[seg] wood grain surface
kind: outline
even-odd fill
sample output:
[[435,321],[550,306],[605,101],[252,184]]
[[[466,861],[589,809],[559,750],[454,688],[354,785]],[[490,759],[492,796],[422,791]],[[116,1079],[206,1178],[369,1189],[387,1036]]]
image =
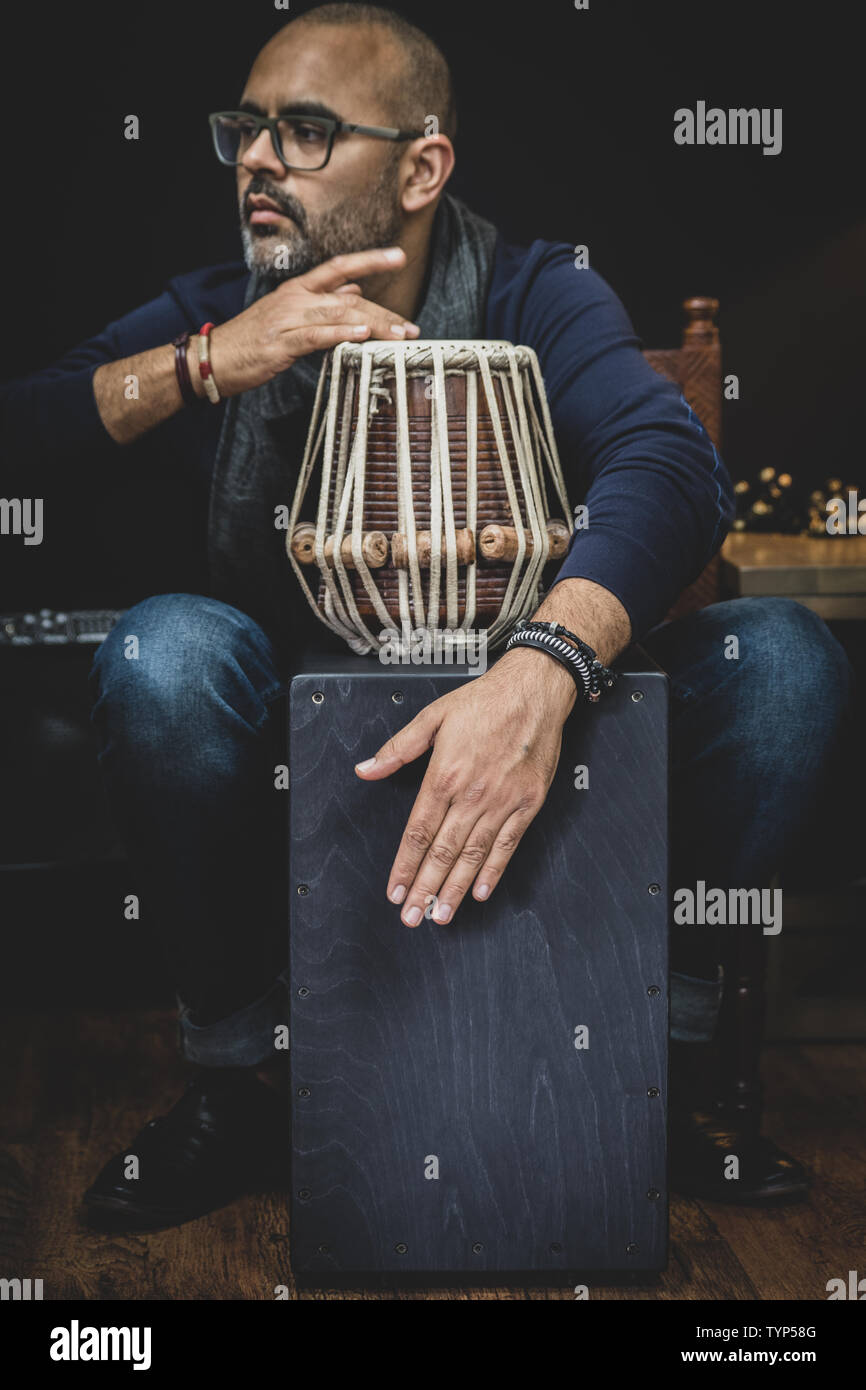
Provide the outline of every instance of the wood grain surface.
[[[333,1271],[456,1272],[661,1269],[666,1257],[665,1108],[667,1005],[666,918],[667,681],[657,670],[624,673],[610,700],[566,725],[563,754],[551,792],[488,905],[466,899],[453,925],[406,929],[384,895],[388,872],[427,760],[380,784],[363,783],[351,769],[428,703],[466,678],[444,668],[385,668],[373,663],[359,675],[357,662],[344,673],[305,674],[292,681],[290,749],[291,1049],[293,1114],[292,1257],[296,1273],[327,1275]],[[576,790],[574,770],[581,763],[589,770],[589,789]],[[575,1029],[588,1028],[588,1047],[576,1048]]]
[[[81,1195],[104,1161],[130,1140],[147,1120],[166,1110],[180,1094],[185,1071],[176,1051],[176,1026],[172,1010],[46,1009],[35,1006],[4,1011],[0,1043],[0,1277],[42,1278],[45,1300],[273,1300],[286,1288],[290,1300],[423,1301],[573,1301],[575,1281],[555,1275],[464,1286],[433,1277],[417,1284],[382,1278],[314,1288],[295,1282],[289,1264],[288,1191],[257,1193],[182,1227],[145,1235],[105,1235],[90,1231],[80,1220]],[[863,1197],[866,1186],[866,1045],[834,1045],[770,1047],[764,1059],[768,1133],[808,1165],[816,1180],[808,1203],[775,1210],[729,1207],[673,1196],[672,1203],[669,1265],[661,1275],[633,1274],[626,1281],[586,1280],[591,1301],[826,1299],[826,1281],[863,1267],[866,1226]]]

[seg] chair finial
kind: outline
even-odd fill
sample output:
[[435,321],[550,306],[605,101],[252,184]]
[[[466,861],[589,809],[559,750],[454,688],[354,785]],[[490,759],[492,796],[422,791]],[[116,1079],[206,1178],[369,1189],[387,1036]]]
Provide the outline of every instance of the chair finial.
[[718,343],[719,337],[716,319],[719,309],[719,300],[711,297],[694,297],[682,301],[686,319],[683,335],[683,346],[708,345]]

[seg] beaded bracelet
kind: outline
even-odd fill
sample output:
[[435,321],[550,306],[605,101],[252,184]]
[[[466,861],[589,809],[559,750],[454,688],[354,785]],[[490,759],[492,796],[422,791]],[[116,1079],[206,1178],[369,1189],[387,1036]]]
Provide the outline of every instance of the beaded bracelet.
[[585,701],[593,703],[598,702],[603,689],[611,689],[618,678],[617,674],[602,664],[591,647],[561,624],[539,621],[532,618],[518,619],[505,648],[506,652],[517,646],[528,646],[544,651],[558,661],[570,672],[580,693]]

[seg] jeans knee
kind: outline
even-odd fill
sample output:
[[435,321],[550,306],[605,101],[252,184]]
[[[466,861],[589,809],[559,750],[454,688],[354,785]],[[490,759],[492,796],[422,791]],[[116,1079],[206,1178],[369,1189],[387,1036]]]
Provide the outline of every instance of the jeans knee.
[[805,762],[818,761],[838,737],[851,701],[851,670],[844,650],[818,614],[791,599],[772,597],[734,601],[727,606],[728,640],[736,636],[739,673],[737,702],[739,717],[758,730],[765,756],[778,760],[801,759]]
[[149,598],[126,610],[95,656],[91,676],[95,726],[141,745],[163,744],[168,730],[177,730],[191,721],[206,721],[209,704],[240,708],[253,722],[260,717],[261,699],[277,681],[269,642],[254,622],[238,610],[207,596],[167,594]]
[[850,668],[845,652],[824,621],[814,611],[791,599],[772,597],[755,601],[755,606],[744,609],[745,628],[744,639],[750,664],[765,671],[768,693],[784,685],[792,701],[801,706],[812,700],[818,700],[827,718],[845,709],[850,693]]

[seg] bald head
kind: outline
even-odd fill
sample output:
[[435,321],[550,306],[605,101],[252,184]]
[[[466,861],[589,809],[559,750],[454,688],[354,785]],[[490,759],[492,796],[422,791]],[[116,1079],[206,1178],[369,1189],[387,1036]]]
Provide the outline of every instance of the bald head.
[[355,49],[358,63],[371,87],[378,95],[383,119],[387,124],[406,129],[423,129],[428,116],[434,115],[439,123],[439,130],[451,140],[456,137],[457,119],[452,77],[445,57],[431,38],[413,24],[386,8],[367,4],[332,3],[317,7],[290,21],[275,36],[267,47],[316,26],[324,30],[343,30]]

